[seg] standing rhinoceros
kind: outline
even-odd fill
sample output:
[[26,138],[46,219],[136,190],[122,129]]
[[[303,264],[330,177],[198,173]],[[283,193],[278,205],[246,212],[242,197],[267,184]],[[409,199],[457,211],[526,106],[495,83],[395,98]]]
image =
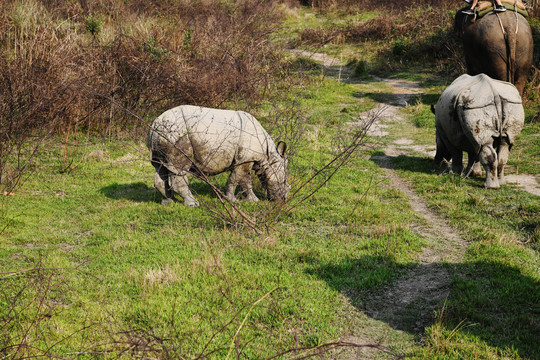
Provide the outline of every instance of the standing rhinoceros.
[[[486,172],[485,188],[498,189],[500,184],[504,184],[504,167],[508,159],[509,151],[515,139],[522,129],[524,122],[524,112],[520,95],[518,91],[512,84],[492,79],[483,73],[475,76],[463,75],[456,79],[442,94],[436,106],[435,112],[436,138],[437,149],[435,160],[439,164],[443,159],[452,160],[452,170],[457,173],[462,173],[462,152],[467,151],[469,160],[465,173],[469,173],[475,163],[479,160]],[[479,166],[475,166],[474,175],[481,175],[481,170]]]
[[253,116],[245,112],[213,109],[195,106],[178,106],[163,113],[153,122],[148,133],[147,145],[151,152],[151,161],[156,170],[155,179],[155,186],[163,196],[163,204],[175,201],[173,191],[180,195],[187,206],[199,206],[188,186],[187,173],[215,175],[230,170],[231,172],[226,185],[226,195],[230,200],[235,201],[235,192],[237,185],[241,186],[248,201],[259,201],[253,191],[250,174],[251,169],[255,171],[266,190],[269,200],[284,199],[290,189],[286,174],[287,162],[284,156],[286,144],[280,141],[276,147],[270,136]]

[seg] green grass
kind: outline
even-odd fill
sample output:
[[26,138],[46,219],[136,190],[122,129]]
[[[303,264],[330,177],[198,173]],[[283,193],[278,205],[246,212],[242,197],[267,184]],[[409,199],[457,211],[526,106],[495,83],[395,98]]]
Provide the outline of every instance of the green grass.
[[[168,339],[160,346],[175,349],[185,357],[215,350],[211,357],[224,358],[234,337],[248,358],[261,358],[298,346],[314,346],[340,337],[345,329],[341,318],[344,304],[350,302],[360,310],[369,293],[393,282],[401,273],[417,265],[415,257],[427,243],[410,229],[418,221],[403,192],[381,186],[387,183],[380,168],[368,158],[377,150],[364,149],[315,195],[283,217],[267,232],[259,235],[248,230],[238,231],[224,225],[203,208],[191,209],[180,204],[161,206],[159,194],[152,188],[153,173],[144,146],[137,142],[98,142],[85,148],[81,164],[69,173],[62,173],[62,148],[53,147],[41,156],[35,173],[13,197],[2,197],[4,230],[0,239],[1,272],[39,267],[56,268],[2,279],[4,298],[0,318],[5,319],[11,307],[18,311],[2,340],[8,345],[20,342],[24,330],[43,314],[26,305],[30,299],[44,297],[53,313],[41,337],[29,337],[33,345],[43,350],[45,342],[62,341],[51,350],[55,355],[81,351],[81,343],[95,351],[112,350],[111,356],[117,356],[130,340],[125,331],[136,331],[138,337],[149,343],[156,336]],[[426,200],[465,234],[471,243],[462,262],[450,266],[453,278],[450,295],[440,320],[426,330],[426,343],[413,346],[413,356],[436,358],[500,357],[525,358],[538,354],[534,336],[538,331],[538,268],[538,198],[506,185],[498,191],[484,190],[480,179],[466,179],[433,171],[430,159],[401,156],[393,161],[396,168]],[[355,102],[357,92],[374,93],[379,84],[348,85],[320,79],[313,96],[301,100],[311,118],[290,175],[298,181],[334,156],[330,149],[339,128],[364,106]],[[216,196],[202,182],[192,181],[203,202],[218,208]],[[254,215],[265,209],[265,201],[259,204],[238,203],[244,211]],[[418,140],[433,136],[433,127],[412,127]],[[50,292],[42,290],[48,276],[66,281]],[[362,327],[360,316],[345,328]],[[520,147],[529,150],[527,131]],[[221,175],[214,180],[224,186],[226,177]],[[16,292],[26,287],[23,297]]]
[[[80,164],[72,171],[61,173],[63,149],[55,145],[41,155],[34,175],[11,197],[2,197],[2,227],[8,224],[0,238],[1,273],[41,267],[55,270],[34,271],[3,279],[4,301],[0,311],[0,319],[7,319],[9,309],[14,317],[0,338],[7,346],[21,342],[25,329],[43,314],[26,307],[27,301],[43,297],[53,313],[42,336],[32,336],[27,340],[40,350],[53,341],[60,341],[50,353],[65,354],[81,351],[81,344],[91,351],[110,350],[118,356],[128,338],[126,331],[136,331],[144,341],[150,341],[153,335],[169,339],[162,345],[185,356],[214,351],[212,358],[224,358],[238,329],[236,340],[247,358],[261,358],[298,346],[313,346],[339,337],[342,330],[337,304],[344,302],[341,290],[352,287],[358,291],[366,291],[390,283],[413,259],[423,242],[407,226],[415,217],[402,194],[368,185],[384,182],[381,172],[373,162],[357,157],[311,198],[283,217],[269,231],[259,235],[248,230],[238,231],[223,224],[203,208],[194,209],[178,204],[162,207],[159,194],[153,189],[153,169],[148,161],[146,148],[138,142],[97,142],[75,155]],[[349,86],[324,79],[313,94],[302,101],[312,110],[310,123],[322,128],[318,136],[304,142],[291,170],[294,178],[301,179],[334,156],[329,150],[337,124],[352,120],[361,107]],[[207,206],[219,208],[219,202],[208,186],[195,180],[193,186]],[[238,203],[244,211],[255,215],[269,205],[264,201],[259,204]],[[43,291],[48,276],[60,282],[55,291]],[[226,177],[219,175],[215,181],[223,187]],[[250,311],[251,305],[268,293],[266,297]],[[16,294],[25,287],[24,295]],[[40,351],[27,350],[29,355]]]

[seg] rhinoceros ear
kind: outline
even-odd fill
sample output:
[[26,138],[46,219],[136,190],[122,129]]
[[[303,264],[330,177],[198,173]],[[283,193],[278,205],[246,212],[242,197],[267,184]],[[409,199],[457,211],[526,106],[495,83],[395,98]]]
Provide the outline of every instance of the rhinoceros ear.
[[277,150],[280,155],[280,156],[284,157],[285,156],[285,152],[287,147],[286,143],[282,141],[280,141],[277,146]]

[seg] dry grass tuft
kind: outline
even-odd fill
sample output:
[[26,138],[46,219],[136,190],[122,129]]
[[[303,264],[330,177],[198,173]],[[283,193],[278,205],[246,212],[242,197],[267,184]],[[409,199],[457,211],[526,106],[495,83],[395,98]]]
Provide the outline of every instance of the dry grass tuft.
[[149,269],[144,275],[142,280],[144,287],[151,288],[156,286],[167,285],[181,281],[180,271],[177,265],[173,267],[169,264],[165,264],[163,267],[159,267],[155,269]]

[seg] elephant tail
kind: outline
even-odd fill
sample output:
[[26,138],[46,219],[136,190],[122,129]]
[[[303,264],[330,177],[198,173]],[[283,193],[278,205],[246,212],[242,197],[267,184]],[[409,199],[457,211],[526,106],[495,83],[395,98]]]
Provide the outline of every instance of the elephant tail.
[[501,29],[502,29],[506,45],[506,52],[507,74],[506,81],[514,84],[515,82],[516,61],[517,41],[517,36],[519,29],[518,19],[516,12],[516,16],[506,16],[505,19],[507,20],[505,25],[501,22],[501,18],[499,16],[499,21],[501,24]]

